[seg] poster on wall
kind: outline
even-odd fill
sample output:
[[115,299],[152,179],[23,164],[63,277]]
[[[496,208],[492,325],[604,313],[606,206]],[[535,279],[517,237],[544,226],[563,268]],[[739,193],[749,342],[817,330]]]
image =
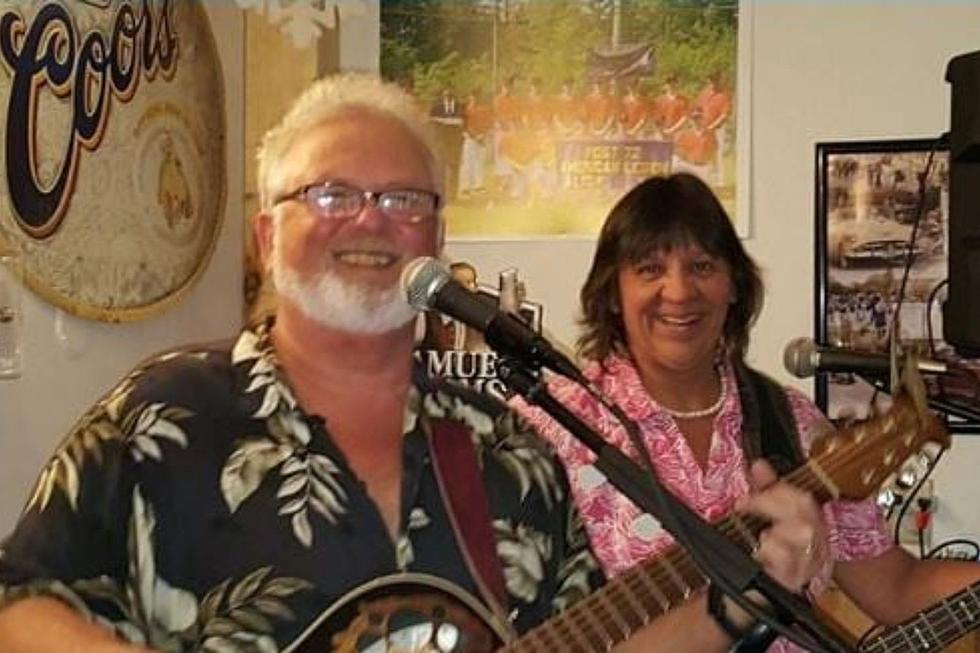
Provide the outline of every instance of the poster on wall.
[[[971,414],[980,414],[977,391],[980,386],[980,362],[959,359],[950,345],[942,339],[942,307],[948,275],[949,177],[949,151],[932,140],[900,140],[888,141],[817,143],[816,234],[816,341],[825,346],[885,355],[891,349],[893,330],[899,347],[925,358],[945,361],[961,373],[943,375],[923,374],[931,401],[964,427]],[[889,401],[889,380],[869,371],[864,375],[860,370],[818,374],[816,392],[818,405],[837,423],[865,419],[875,410],[885,410]]]
[[446,215],[451,238],[594,237],[610,207],[625,191],[648,176],[685,170],[697,174],[710,184],[744,235],[746,217],[736,210],[736,85],[739,8],[738,0],[719,0],[683,6],[659,0],[638,3],[562,0],[535,2],[516,0],[436,0],[424,2],[394,1],[381,4],[381,75],[410,89],[427,109],[444,165]]
[[0,247],[21,253],[23,281],[42,298],[74,315],[108,321],[140,319],[161,311],[184,293],[203,271],[216,242],[224,210],[226,186],[226,131],[221,67],[206,11],[200,0],[105,0],[98,2],[25,2],[5,2],[0,10],[0,104],[4,122],[0,168]]
[[[443,378],[504,400],[507,395],[504,383],[499,377],[497,369],[498,354],[488,346],[481,331],[460,321],[436,311],[425,311],[419,315],[416,330],[417,342],[416,355],[432,378]],[[543,308],[540,303],[529,300],[526,287],[516,268],[508,268],[499,272],[496,286],[486,282],[473,264],[463,260],[457,260],[448,265],[452,279],[471,292],[478,301],[515,316],[538,334],[542,332]]]

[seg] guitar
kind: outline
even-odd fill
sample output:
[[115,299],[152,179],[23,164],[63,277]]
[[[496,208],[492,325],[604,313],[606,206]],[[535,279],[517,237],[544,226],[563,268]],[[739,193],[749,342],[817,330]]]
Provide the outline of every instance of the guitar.
[[944,599],[938,603],[900,624],[886,629],[868,639],[860,648],[861,653],[885,653],[939,651],[970,632],[980,628],[980,581]]
[[[320,615],[287,649],[284,653],[355,653],[412,652],[481,653],[495,650],[549,653],[558,650],[606,651],[652,620],[684,602],[708,582],[685,551],[675,543],[660,556],[647,560],[607,582],[604,586],[546,622],[517,637],[474,598],[445,580],[422,574],[399,574],[378,578],[351,591]],[[950,436],[925,406],[920,393],[896,394],[890,410],[863,423],[823,437],[813,445],[808,461],[783,478],[786,482],[811,493],[819,501],[866,498],[911,455],[930,442],[948,448]],[[714,525],[748,551],[757,545],[756,536],[768,525],[761,518],[731,514]]]

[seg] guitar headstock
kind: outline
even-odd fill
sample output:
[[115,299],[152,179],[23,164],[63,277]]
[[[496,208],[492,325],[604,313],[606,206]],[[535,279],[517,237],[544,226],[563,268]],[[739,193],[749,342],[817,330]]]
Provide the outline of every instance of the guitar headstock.
[[944,449],[950,446],[950,436],[938,419],[911,396],[901,392],[894,399],[890,408],[885,412],[853,426],[831,433],[815,441],[811,449],[809,465],[820,468],[816,475],[822,480],[832,498],[862,499],[869,496],[912,455],[919,452],[930,442]]

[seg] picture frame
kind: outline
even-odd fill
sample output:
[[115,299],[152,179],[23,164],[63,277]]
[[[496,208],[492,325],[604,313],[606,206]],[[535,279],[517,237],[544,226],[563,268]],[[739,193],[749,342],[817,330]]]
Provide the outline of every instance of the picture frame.
[[381,3],[379,69],[383,78],[409,89],[428,113],[442,168],[445,222],[450,241],[595,240],[605,215],[624,194],[647,177],[684,171],[698,176],[712,188],[742,238],[750,235],[749,209],[751,118],[752,3],[735,0],[704,7],[675,7],[662,0],[614,7],[600,4],[450,2],[443,0],[412,7],[410,3]]
[[[886,355],[889,351],[895,310],[900,305],[897,337],[903,348],[930,358],[953,358],[952,348],[942,340],[942,299],[948,272],[949,212],[948,204],[949,172],[948,146],[934,139],[821,142],[815,145],[815,340],[818,345]],[[866,419],[872,411],[888,407],[887,383],[854,372],[834,373],[819,372],[816,379],[816,402],[834,423]],[[910,248],[914,256],[907,278],[903,281]],[[920,190],[920,175],[928,174]]]

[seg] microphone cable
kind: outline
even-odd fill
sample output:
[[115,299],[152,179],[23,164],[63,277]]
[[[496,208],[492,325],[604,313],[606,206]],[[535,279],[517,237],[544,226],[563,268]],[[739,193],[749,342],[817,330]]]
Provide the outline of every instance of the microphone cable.
[[928,154],[925,166],[922,172],[918,174],[918,201],[916,212],[908,242],[905,263],[897,298],[889,327],[889,337],[891,344],[891,352],[894,357],[894,347],[900,338],[899,327],[901,309],[903,305],[910,273],[915,260],[915,248],[920,226],[925,212],[926,196],[926,185],[930,176],[935,155],[939,148],[948,141],[948,136],[944,133],[934,140]]
[[[892,370],[892,385],[894,386],[897,379],[897,370],[895,366],[897,362],[896,347],[900,339],[899,327],[901,310],[903,305],[908,282],[915,259],[915,247],[921,222],[925,212],[926,196],[926,185],[930,175],[934,158],[941,145],[948,143],[948,133],[943,133],[933,141],[923,171],[917,175],[918,179],[918,200],[911,232],[908,241],[904,266],[898,293],[892,312],[888,331],[889,351],[893,365]],[[874,391],[868,401],[868,412],[873,414],[880,389],[877,384],[873,384]]]
[[[965,538],[955,538],[945,541],[937,545],[927,552],[924,557],[929,558],[956,559],[964,560],[974,562],[980,561],[980,545],[976,541]],[[963,547],[971,549],[972,553],[962,555],[948,554],[946,552],[954,547]]]

